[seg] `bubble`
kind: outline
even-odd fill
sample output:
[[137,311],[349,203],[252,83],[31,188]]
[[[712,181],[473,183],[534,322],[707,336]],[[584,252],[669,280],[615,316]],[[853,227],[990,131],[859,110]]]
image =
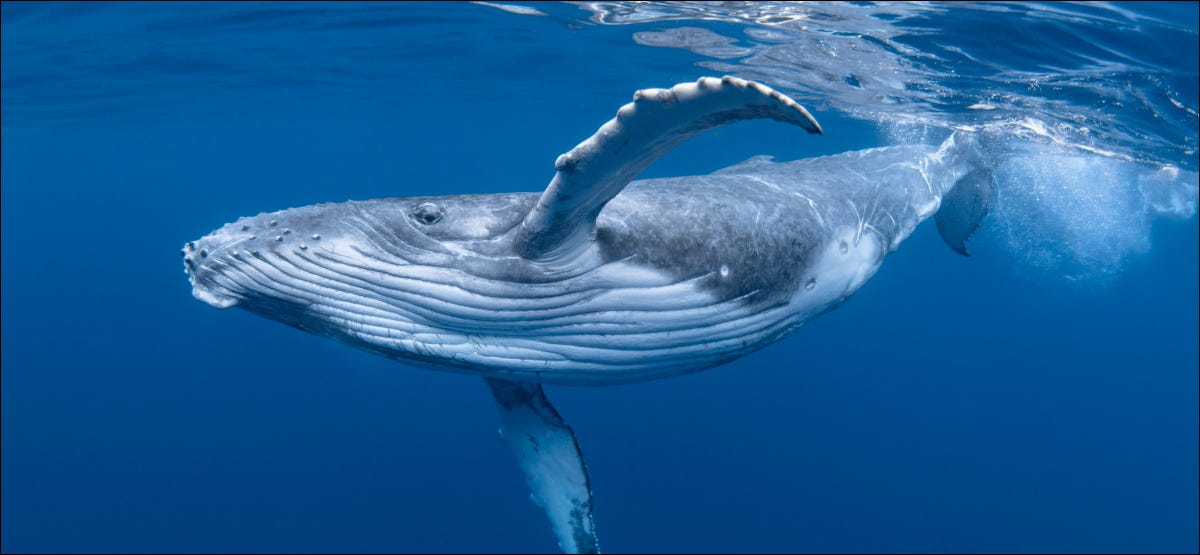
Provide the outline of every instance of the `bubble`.
[[1015,150],[995,169],[996,187],[989,220],[984,221],[985,232],[1022,266],[1047,274],[1074,280],[1104,280],[1118,275],[1132,256],[1150,251],[1152,225],[1160,218],[1185,219],[1195,215],[1197,203],[1197,174],[1170,167],[1156,168],[1135,162],[1105,157],[1056,146],[1028,143]]

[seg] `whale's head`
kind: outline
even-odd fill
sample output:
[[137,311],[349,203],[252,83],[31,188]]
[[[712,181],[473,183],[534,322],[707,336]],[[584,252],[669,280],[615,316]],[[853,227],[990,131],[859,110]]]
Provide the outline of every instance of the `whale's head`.
[[307,206],[242,218],[183,246],[183,262],[196,298],[218,308],[238,307],[313,333],[328,336],[392,357],[451,366],[513,366],[530,360],[526,355],[493,352],[479,339],[542,316],[549,317],[594,293],[605,272],[588,272],[603,264],[551,264],[523,259],[512,247],[514,231],[537,200],[536,193],[399,198]]
[[[518,281],[537,281],[536,270],[512,252],[509,231],[518,225],[537,197],[531,194],[504,194],[397,198],[307,206],[238,219],[197,240],[186,243],[181,253],[196,298],[218,308],[238,306],[257,312],[288,305],[316,307],[324,299],[343,299],[350,301],[361,295],[383,301],[393,295],[423,294],[428,287],[449,286],[457,279],[448,274],[467,272],[488,274],[490,278]],[[283,315],[269,311],[265,316],[278,317]]]

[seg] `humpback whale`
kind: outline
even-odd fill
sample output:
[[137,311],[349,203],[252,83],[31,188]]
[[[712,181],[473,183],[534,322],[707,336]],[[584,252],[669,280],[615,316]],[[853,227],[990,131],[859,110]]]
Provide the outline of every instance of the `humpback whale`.
[[544,509],[565,552],[598,552],[591,487],[576,436],[546,397],[540,384],[606,385],[669,377],[722,364],[777,341],[809,320],[839,305],[859,289],[920,222],[935,215],[942,238],[959,254],[987,211],[991,177],[971,137],[955,133],[939,146],[900,145],[787,162],[759,156],[708,175],[634,181],[640,173],[669,150],[706,129],[741,120],[769,118],[821,135],[822,128],[807,110],[788,97],[762,84],[727,76],[638,92],[595,134],[555,160],[555,174],[544,192],[392,198],[306,206],[242,218],[184,246],[184,265],[196,298],[218,308],[236,307],[409,364],[482,376],[501,411],[501,436],[516,455],[535,502]]

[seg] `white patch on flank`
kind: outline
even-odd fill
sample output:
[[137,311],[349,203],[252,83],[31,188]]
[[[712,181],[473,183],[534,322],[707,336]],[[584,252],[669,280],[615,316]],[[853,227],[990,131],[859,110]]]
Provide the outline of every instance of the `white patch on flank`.
[[[804,305],[799,311],[801,322],[841,301],[855,292],[871,277],[880,266],[884,253],[880,243],[873,234],[862,234],[855,243],[856,229],[845,229],[831,238],[816,258],[808,273],[802,279],[803,286],[799,288],[793,299],[793,304]],[[810,282],[814,283],[811,288],[806,285]]]

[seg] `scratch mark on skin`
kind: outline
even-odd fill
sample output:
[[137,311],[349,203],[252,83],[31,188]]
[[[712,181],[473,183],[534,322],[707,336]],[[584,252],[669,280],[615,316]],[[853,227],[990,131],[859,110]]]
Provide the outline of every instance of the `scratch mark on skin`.
[[756,176],[751,175],[746,177],[757,182],[770,189],[776,191],[781,191],[781,188],[777,185],[773,183],[764,180]]

